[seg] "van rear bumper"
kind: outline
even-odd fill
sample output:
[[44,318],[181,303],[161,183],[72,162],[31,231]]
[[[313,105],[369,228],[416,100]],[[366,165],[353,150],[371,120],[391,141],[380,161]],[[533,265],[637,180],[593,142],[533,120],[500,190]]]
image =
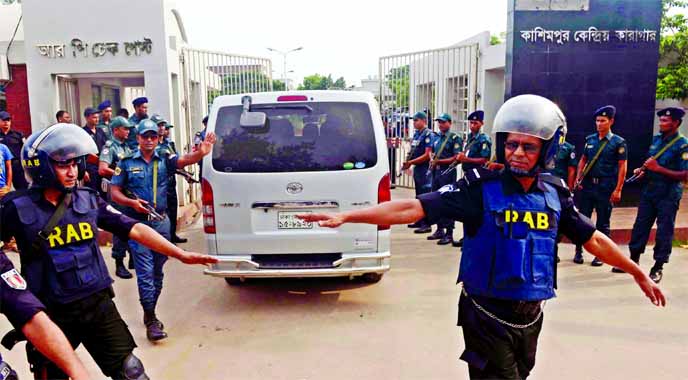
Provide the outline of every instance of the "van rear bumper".
[[354,277],[369,273],[377,273],[381,274],[389,270],[391,254],[388,252],[359,253],[343,253],[341,259],[334,262],[332,268],[326,268],[310,269],[306,268],[282,269],[261,269],[260,264],[252,260],[252,255],[221,255],[213,256],[220,261],[204,271],[204,274],[217,277],[254,278],[323,277],[340,277],[345,276]]

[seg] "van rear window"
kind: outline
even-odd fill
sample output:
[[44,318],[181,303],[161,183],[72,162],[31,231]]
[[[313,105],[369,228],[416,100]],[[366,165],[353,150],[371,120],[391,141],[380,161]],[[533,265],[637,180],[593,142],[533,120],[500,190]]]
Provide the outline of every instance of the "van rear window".
[[286,103],[253,105],[250,111],[267,113],[267,128],[247,129],[240,127],[241,106],[230,106],[219,109],[215,130],[218,140],[213,150],[212,164],[215,170],[223,172],[253,173],[264,172],[297,172],[355,170],[376,166],[377,154],[373,125],[368,104],[343,102],[297,103]]

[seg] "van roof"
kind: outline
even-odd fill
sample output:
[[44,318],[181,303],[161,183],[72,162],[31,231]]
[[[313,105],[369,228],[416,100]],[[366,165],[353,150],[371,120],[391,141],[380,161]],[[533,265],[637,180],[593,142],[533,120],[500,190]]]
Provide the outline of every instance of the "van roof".
[[308,97],[308,101],[323,102],[364,102],[366,103],[375,101],[373,94],[369,92],[355,91],[319,90],[315,90],[301,91],[296,90],[292,91],[285,91],[267,92],[253,93],[234,95],[225,95],[217,97],[213,102],[213,107],[231,106],[240,105],[242,97],[248,95],[252,97],[252,103],[257,104],[276,103],[279,96],[291,96],[300,95]]

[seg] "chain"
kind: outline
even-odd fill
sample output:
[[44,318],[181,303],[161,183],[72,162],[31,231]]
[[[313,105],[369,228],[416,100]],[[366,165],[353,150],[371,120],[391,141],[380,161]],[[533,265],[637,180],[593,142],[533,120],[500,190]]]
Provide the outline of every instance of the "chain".
[[505,321],[496,316],[485,309],[480,305],[472,298],[468,295],[464,288],[462,289],[462,293],[469,298],[475,307],[483,313],[492,319],[502,324],[513,328],[520,329],[524,329],[532,326],[539,321],[542,316],[546,302],[544,300],[541,304],[540,311],[535,319],[531,322],[527,324],[516,324]]

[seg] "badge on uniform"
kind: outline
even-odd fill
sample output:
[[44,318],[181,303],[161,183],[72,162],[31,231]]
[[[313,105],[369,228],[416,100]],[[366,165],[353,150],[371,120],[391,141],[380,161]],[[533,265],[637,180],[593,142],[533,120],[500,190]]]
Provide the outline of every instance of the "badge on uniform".
[[114,175],[120,175],[121,173],[121,169],[118,165],[118,168],[117,166],[114,172]]
[[484,150],[487,149],[487,143],[483,143],[482,145],[482,149]]
[[27,289],[27,284],[23,277],[18,273],[14,268],[2,274],[1,276],[4,282],[9,286],[14,289],[23,290]]
[[459,145],[457,142],[455,145],[454,143],[454,148],[455,150],[459,149]]
[[426,144],[430,143],[430,138],[426,138],[425,141]]
[[104,148],[102,152],[100,153],[105,155],[109,154],[109,148]]
[[625,152],[625,148],[622,146],[623,147],[619,147],[618,152],[619,154],[623,154]]
[[682,155],[682,159],[684,160],[688,160],[688,152],[684,152]]

